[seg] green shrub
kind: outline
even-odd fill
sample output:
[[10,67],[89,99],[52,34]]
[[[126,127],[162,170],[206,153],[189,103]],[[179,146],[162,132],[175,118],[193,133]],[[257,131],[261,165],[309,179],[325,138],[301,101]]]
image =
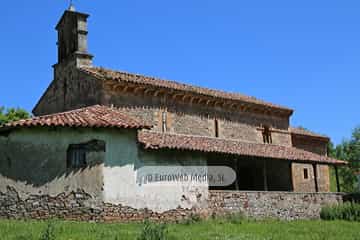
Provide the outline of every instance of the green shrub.
[[202,221],[201,216],[198,214],[194,214],[193,212],[190,216],[183,221],[179,223],[181,223],[187,225],[188,225],[200,222]]
[[226,221],[232,224],[242,224],[246,219],[247,221],[247,217],[241,212],[237,212],[239,213],[232,213],[225,216]]
[[155,224],[148,221],[146,221],[142,230],[141,233],[137,239],[138,240],[166,240],[167,238],[167,226],[164,224]]
[[48,222],[46,227],[42,233],[40,239],[38,240],[56,240],[55,231],[54,223],[52,222]]
[[337,220],[356,221],[360,221],[360,204],[352,203],[345,203],[343,204],[323,207],[320,214],[322,220]]

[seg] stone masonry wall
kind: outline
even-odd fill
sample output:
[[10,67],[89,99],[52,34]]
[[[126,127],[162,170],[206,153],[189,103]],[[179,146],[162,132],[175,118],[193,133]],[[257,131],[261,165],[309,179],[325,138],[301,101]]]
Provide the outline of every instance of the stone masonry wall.
[[54,79],[33,110],[34,115],[38,116],[66,111],[88,106],[99,104],[102,97],[102,93],[101,89],[102,83],[98,80],[85,74],[71,65],[75,63],[64,64],[55,65]]
[[295,193],[273,192],[226,192],[222,191],[220,192],[211,192],[209,199],[209,208],[216,214],[224,214],[234,212],[241,212],[248,216],[258,218],[277,218],[286,220],[307,219],[318,219],[320,215],[320,211],[322,206],[342,203],[343,194],[333,193]]
[[93,205],[92,196],[80,190],[67,195],[63,194],[53,197],[46,195],[33,195],[26,199],[21,199],[15,189],[9,187],[6,192],[0,194],[0,218],[9,219],[31,219],[42,220],[54,218],[66,220],[79,221],[112,222],[118,222],[141,221],[145,219],[149,219],[155,221],[181,221],[194,215],[198,215],[203,218],[241,212],[250,217],[259,218],[277,218],[286,220],[305,219],[315,219],[319,218],[319,214],[322,206],[327,205],[337,204],[342,202],[342,195],[333,193],[296,193],[274,192],[251,192],[211,191],[210,194],[207,207],[200,209],[175,209],[161,213],[154,212],[147,209],[136,209],[120,205],[107,204]]
[[[315,176],[312,164],[292,163],[292,175],[293,187],[295,192],[316,192],[315,185]],[[325,165],[318,164],[316,166],[317,170],[317,174],[318,188],[319,192],[330,192],[330,179],[329,166]],[[304,170],[307,169],[308,175],[307,179],[304,178]]]
[[219,124],[219,138],[234,139],[251,142],[263,143],[262,131],[258,128],[264,125],[269,126],[273,129],[281,131],[285,133],[273,132],[273,142],[278,145],[291,146],[291,135],[287,133],[289,126],[289,118],[256,113],[237,111],[230,111],[224,108],[208,107],[197,104],[190,104],[164,97],[155,97],[138,93],[120,92],[104,86],[102,100],[99,99],[99,104],[117,107],[126,111],[126,113],[137,118],[148,122],[155,125],[153,130],[162,131],[162,114],[166,109],[167,115],[167,132],[173,133],[186,134],[215,137],[215,119],[217,119]]
[[303,136],[299,136],[293,135],[292,138],[292,143],[294,147],[308,151],[318,154],[323,155],[327,155],[327,150],[328,142],[326,141],[319,140],[315,138]]
[[[273,129],[281,130],[287,133],[289,125],[289,118],[256,113],[237,111],[231,111],[224,108],[214,107],[209,107],[202,105],[185,103],[164,97],[154,97],[138,93],[120,92],[109,88],[101,81],[80,71],[70,62],[55,65],[54,81],[50,85],[36,106],[33,111],[36,116],[41,115],[70,110],[92,105],[98,104],[110,106],[112,105],[125,110],[128,114],[153,124],[155,130],[162,130],[162,112],[166,109],[168,113],[168,131],[174,133],[186,134],[215,137],[215,118],[219,123],[219,137],[229,139],[235,139],[252,142],[263,143],[262,133],[258,128],[263,125],[269,126]],[[273,143],[286,146],[291,146],[291,139],[288,134],[280,134],[273,132]]]

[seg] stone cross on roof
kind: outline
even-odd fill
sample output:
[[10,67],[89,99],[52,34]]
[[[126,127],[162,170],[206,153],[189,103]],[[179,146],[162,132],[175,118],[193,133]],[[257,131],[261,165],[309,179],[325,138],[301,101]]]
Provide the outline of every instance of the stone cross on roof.
[[70,0],[69,9],[67,10],[71,11],[75,11],[76,10],[74,4],[73,5],[73,0]]

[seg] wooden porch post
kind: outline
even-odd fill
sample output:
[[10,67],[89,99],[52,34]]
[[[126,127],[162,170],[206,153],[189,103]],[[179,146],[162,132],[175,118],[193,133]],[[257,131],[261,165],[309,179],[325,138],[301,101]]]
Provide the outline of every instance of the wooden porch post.
[[316,177],[318,177],[317,174],[318,176],[317,171],[317,165],[315,164],[313,164],[314,179],[315,183],[315,188],[316,192],[319,192],[318,182],[318,178]]
[[263,176],[264,180],[263,178],[264,182],[264,191],[268,191],[268,187],[267,176],[267,168],[266,159],[264,159],[263,162]]
[[236,176],[235,186],[237,192],[238,191],[240,190],[239,185],[240,185],[239,183],[240,179],[239,172],[240,174],[239,167],[238,159],[235,159]]
[[337,192],[341,192],[339,179],[338,168],[335,164],[334,166],[336,177],[337,191]]
[[295,187],[294,185],[293,172],[292,167],[292,163],[290,160],[289,165],[289,170],[290,174],[289,172],[290,180],[291,182],[289,188],[290,186],[290,191],[293,192],[294,192]]

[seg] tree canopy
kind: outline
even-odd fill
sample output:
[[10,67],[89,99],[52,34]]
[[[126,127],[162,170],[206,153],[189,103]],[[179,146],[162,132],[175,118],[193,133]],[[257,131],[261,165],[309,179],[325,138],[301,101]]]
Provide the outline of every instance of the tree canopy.
[[9,108],[5,109],[5,107],[0,107],[0,125],[13,121],[17,121],[17,120],[29,118],[32,115],[25,110],[20,108]]
[[342,191],[349,192],[359,191],[356,188],[356,181],[357,181],[355,173],[360,172],[360,126],[353,130],[352,136],[351,136],[350,140],[345,140],[340,144],[335,147],[332,143],[329,146],[329,154],[330,156],[338,159],[347,161],[349,163],[348,167],[340,168],[339,173],[341,180],[341,185]]

